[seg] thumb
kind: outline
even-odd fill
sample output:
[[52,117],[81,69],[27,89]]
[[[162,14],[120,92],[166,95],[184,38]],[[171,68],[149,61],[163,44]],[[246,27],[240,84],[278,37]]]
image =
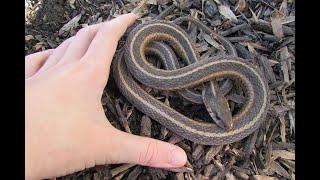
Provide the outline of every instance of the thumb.
[[127,163],[138,164],[146,166],[168,168],[177,167],[181,167],[186,163],[187,159],[186,154],[183,149],[179,147],[169,143],[158,140],[152,139],[153,138],[142,137],[130,134],[120,131],[116,131],[117,134],[115,135],[111,146],[114,147],[110,160],[114,163]]

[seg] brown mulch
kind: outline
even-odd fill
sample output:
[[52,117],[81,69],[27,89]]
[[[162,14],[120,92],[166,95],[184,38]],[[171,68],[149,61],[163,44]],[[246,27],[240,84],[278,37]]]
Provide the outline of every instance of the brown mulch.
[[[133,107],[119,92],[113,81],[112,75],[105,90],[102,101],[107,117],[116,128],[134,134],[151,137],[178,145],[186,151],[188,156],[188,162],[184,168],[166,170],[135,165],[113,165],[99,166],[59,178],[64,180],[71,179],[176,179],[255,179],[259,180],[284,179],[295,179],[295,0],[170,0],[114,0],[110,1],[100,0],[27,0],[26,9],[25,54],[28,54],[56,47],[83,27],[111,19],[125,13],[134,11],[140,13],[139,23],[154,19],[160,16],[167,20],[173,20],[182,16],[192,16],[200,20],[233,43],[240,57],[247,59],[259,66],[268,81],[271,95],[270,107],[265,123],[254,133],[241,141],[221,146],[209,146],[196,144],[178,136],[143,114]],[[173,108],[191,118],[210,121],[210,117],[203,106],[191,104],[176,94],[147,89],[149,93]],[[183,27],[190,36],[191,40],[196,43],[196,49],[204,59],[211,53],[224,53],[219,43],[192,25]],[[230,93],[227,97],[230,102],[231,110],[241,106],[242,95],[238,93]],[[119,42],[119,47],[124,44],[125,37]]]

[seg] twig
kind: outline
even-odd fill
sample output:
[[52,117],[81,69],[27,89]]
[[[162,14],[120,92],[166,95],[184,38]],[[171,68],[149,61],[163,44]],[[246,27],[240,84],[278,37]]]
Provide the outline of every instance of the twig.
[[236,32],[242,29],[248,28],[250,26],[246,23],[242,23],[244,24],[237,25],[231,28],[221,32],[219,34],[223,36],[227,36]]
[[171,5],[164,10],[157,16],[156,15],[155,19],[162,19],[171,13],[176,7],[173,3],[172,5]]

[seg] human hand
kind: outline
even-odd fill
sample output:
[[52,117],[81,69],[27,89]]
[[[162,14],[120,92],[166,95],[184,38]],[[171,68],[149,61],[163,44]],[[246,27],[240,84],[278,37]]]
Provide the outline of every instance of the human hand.
[[118,41],[125,31],[136,19],[135,14],[126,14],[107,22],[86,27],[80,30],[75,36],[68,39],[55,49],[44,51],[27,56],[25,62],[25,85],[26,111],[25,135],[26,148],[25,153],[26,159],[25,163],[26,179],[37,179],[61,176],[85,169],[97,165],[119,163],[131,163],[155,167],[179,167],[184,165],[187,159],[185,152],[180,147],[164,142],[149,138],[132,135],[118,130],[111,125],[105,116],[101,103],[101,97],[109,76],[110,66]]

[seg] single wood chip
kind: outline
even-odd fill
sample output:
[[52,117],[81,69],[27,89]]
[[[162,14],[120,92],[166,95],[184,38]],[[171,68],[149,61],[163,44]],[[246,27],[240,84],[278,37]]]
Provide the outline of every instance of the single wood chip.
[[209,179],[213,174],[217,172],[216,168],[215,168],[214,164],[210,164],[206,166],[205,165],[204,172],[204,176]]
[[152,123],[150,118],[148,116],[144,115],[143,117],[142,115],[141,122],[141,126],[140,135],[143,136],[147,137],[151,137],[151,127]]
[[274,160],[275,160],[280,157],[280,158],[290,160],[295,160],[295,154],[296,153],[285,150],[273,150],[271,154],[271,159]]
[[231,7],[229,7],[225,5],[219,5],[218,8],[221,15],[225,17],[225,18],[233,21],[236,22],[238,21],[237,18],[230,8]]
[[259,19],[253,10],[249,7],[249,9],[251,13],[254,20],[254,21],[258,21]]
[[282,19],[282,25],[288,24],[294,22],[295,22],[295,16],[289,16],[287,17]]
[[174,168],[163,168],[169,171],[176,172],[181,172],[179,173],[184,172],[193,172],[194,170],[193,169],[189,167],[183,166],[184,167]]
[[157,0],[147,0],[146,4],[157,5]]
[[110,169],[111,175],[111,177],[115,177],[114,176],[119,174],[120,173],[129,169],[137,165],[133,164],[125,164],[123,165],[122,165],[111,170]]
[[147,5],[145,4],[147,4],[147,0],[141,0],[138,4],[131,12],[137,15],[139,19],[140,18],[148,11]]
[[75,0],[68,0],[69,4],[72,9],[76,9],[75,5],[74,7]]
[[34,46],[36,51],[38,51],[40,48],[42,51],[45,50],[45,43],[43,42],[39,42]]
[[127,179],[134,180],[138,178],[138,177],[142,172],[142,167],[138,165],[139,166],[137,166],[128,174]]
[[284,36],[283,30],[282,27],[282,23],[280,13],[279,13],[276,11],[272,14],[271,19],[271,23],[273,34],[279,38],[283,38]]
[[203,36],[204,40],[217,49],[224,49],[220,46],[222,45],[220,44],[212,38],[213,37],[209,35],[204,33]]
[[287,4],[287,0],[283,0],[279,9],[279,11],[282,16],[281,17],[283,18],[287,16],[288,15]]
[[165,179],[168,173],[169,172],[165,170],[160,168],[155,168],[149,167],[148,169],[150,176],[151,174],[152,180],[162,179]]
[[193,160],[198,160],[200,158],[204,151],[203,146],[204,145],[197,145],[195,149],[193,150],[192,157],[195,159]]
[[[261,20],[262,19],[256,20],[250,19],[249,22],[252,28],[256,30],[265,32],[266,33],[273,33],[273,29],[271,23]],[[294,29],[288,26],[282,25],[282,28],[284,35],[293,35],[295,33]]]
[[217,146],[211,146],[205,155],[204,162],[206,164],[208,164],[214,157],[215,156],[219,153],[223,146],[221,145]]
[[[290,128],[290,134],[296,133],[295,132],[295,112],[296,111],[293,110],[289,111],[288,116],[289,116]],[[289,106],[293,106],[295,105],[295,101],[293,100],[289,100],[288,103]]]
[[78,26],[79,25],[78,23],[81,18],[81,16],[83,15],[79,14],[73,18],[60,29],[58,33],[60,37],[61,36],[66,36],[70,31],[71,30]]
[[[131,170],[129,169],[126,170],[120,173],[114,177],[114,180],[120,180]],[[110,178],[106,178],[106,177],[103,179],[112,179]]]
[[267,176],[259,175],[255,175],[252,177],[256,180],[275,180],[278,178]]
[[251,42],[240,42],[238,43],[248,47],[249,51],[252,53],[249,48],[254,48],[259,49],[265,51],[271,51],[269,49],[261,45],[260,43],[256,42],[257,43]]
[[235,176],[239,179],[248,180],[249,179],[249,175],[248,174],[244,172],[239,170],[235,170],[234,173]]
[[25,37],[25,41],[28,41],[33,39],[35,38],[31,35],[26,35]]
[[289,83],[290,80],[289,75],[289,71],[291,68],[291,61],[290,54],[289,54],[287,46],[286,46],[280,49],[280,51],[281,68],[281,69],[283,73],[283,77],[285,82],[288,83]]
[[161,126],[160,133],[160,137],[161,139],[165,139],[169,132],[167,128],[165,126]]
[[223,171],[225,168],[223,164],[222,164],[220,160],[213,159],[213,162],[215,166],[219,171]]
[[116,111],[118,115],[118,119],[125,130],[127,132],[131,134],[132,134],[131,130],[130,129],[127,117],[125,116],[123,111],[120,106],[119,101],[119,99],[115,101],[115,103]]
[[279,160],[281,163],[282,164],[292,171],[295,172],[295,161],[284,159],[279,159]]
[[281,140],[282,142],[286,142],[286,133],[285,129],[286,131],[285,120],[284,115],[280,115],[279,117],[280,123],[280,134]]
[[273,83],[277,82],[276,81],[276,78],[272,68],[271,65],[270,61],[264,56],[262,55],[258,55],[258,62],[263,68],[264,74],[266,77],[268,81],[268,82]]
[[175,134],[172,134],[172,135],[168,141],[168,142],[172,144],[176,144],[182,141],[184,138],[182,138],[182,137]]
[[228,180],[236,180],[236,178],[231,172],[227,172],[225,176],[226,176],[225,179]]
[[278,163],[276,161],[272,161],[270,165],[270,169],[278,174],[283,177],[286,178],[290,179],[291,177],[289,173]]
[[246,6],[246,1],[244,0],[238,0],[238,5],[237,3],[236,9],[240,11],[241,12],[243,12],[245,10]]
[[181,172],[177,173],[175,175],[175,180],[184,180],[184,174]]

